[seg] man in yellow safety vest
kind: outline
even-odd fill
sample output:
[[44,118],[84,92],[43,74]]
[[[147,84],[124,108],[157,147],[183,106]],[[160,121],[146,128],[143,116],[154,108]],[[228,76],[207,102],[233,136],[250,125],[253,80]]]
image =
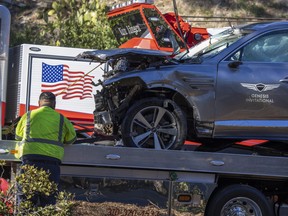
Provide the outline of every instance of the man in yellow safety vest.
[[[49,176],[50,181],[53,181],[57,184],[59,184],[60,178],[60,164],[64,154],[64,144],[72,144],[76,139],[76,132],[71,122],[61,114],[55,111],[56,102],[56,98],[54,94],[50,92],[41,92],[38,103],[40,108],[25,113],[21,118],[16,128],[16,140],[21,141],[18,150],[18,156],[22,161],[22,165],[30,165],[40,169],[42,168],[51,174]],[[34,196],[31,200],[34,205],[43,207],[47,205],[54,205],[56,202],[55,194],[48,196],[44,194],[39,194]],[[20,187],[20,194],[18,197],[20,202],[27,199],[22,193]],[[22,174],[25,171],[21,170]]]

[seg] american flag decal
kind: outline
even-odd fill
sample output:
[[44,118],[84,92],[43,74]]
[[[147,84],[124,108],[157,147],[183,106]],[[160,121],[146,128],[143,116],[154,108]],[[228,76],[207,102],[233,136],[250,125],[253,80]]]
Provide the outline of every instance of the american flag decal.
[[62,95],[62,99],[67,99],[78,98],[83,99],[88,98],[92,98],[92,80],[95,76],[86,75],[81,71],[70,71],[68,65],[60,64],[62,65],[50,65],[43,62],[42,65],[42,80],[41,91],[44,92],[48,91],[52,92],[56,95]]

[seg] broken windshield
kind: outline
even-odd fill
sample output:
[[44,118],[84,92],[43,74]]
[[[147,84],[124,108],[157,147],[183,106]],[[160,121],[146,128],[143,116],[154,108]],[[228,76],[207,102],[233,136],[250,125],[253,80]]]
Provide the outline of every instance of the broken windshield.
[[212,36],[204,41],[189,49],[189,52],[183,52],[175,57],[175,59],[180,60],[182,60],[201,57],[202,58],[207,58],[212,57],[216,55],[224,49],[226,48],[235,42],[242,37],[243,37],[243,35],[238,29],[230,28],[218,34]]

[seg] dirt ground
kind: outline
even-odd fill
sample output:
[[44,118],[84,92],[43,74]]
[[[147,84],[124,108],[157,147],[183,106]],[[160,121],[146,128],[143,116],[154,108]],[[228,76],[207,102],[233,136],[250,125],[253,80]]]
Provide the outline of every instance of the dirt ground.
[[[157,208],[157,206],[152,206],[154,205],[144,207],[140,207],[135,205],[129,204],[124,204],[112,202],[96,203],[87,202],[83,201],[75,201],[75,204],[72,210],[72,216],[80,216],[84,215],[95,216],[167,216],[168,214],[166,208],[165,210]],[[172,212],[172,216],[202,216],[202,214],[197,214],[197,215],[190,213],[186,213]]]

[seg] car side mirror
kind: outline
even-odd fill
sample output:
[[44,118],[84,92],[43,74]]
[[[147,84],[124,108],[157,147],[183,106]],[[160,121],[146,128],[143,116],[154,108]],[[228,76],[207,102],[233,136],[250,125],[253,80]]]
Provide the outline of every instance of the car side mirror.
[[243,64],[243,62],[239,61],[233,61],[231,62],[227,65],[231,68],[235,69],[239,67],[239,65]]

